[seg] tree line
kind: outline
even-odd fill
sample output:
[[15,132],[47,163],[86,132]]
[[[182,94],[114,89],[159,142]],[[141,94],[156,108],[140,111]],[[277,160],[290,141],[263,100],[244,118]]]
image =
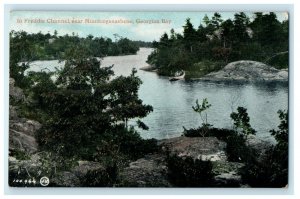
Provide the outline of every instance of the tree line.
[[63,60],[67,59],[68,50],[74,48],[79,45],[84,47],[89,55],[93,57],[99,57],[123,55],[136,54],[140,47],[152,47],[152,42],[137,41],[133,41],[114,33],[114,40],[106,37],[95,37],[91,34],[84,38],[79,36],[73,32],[71,35],[67,34],[59,36],[57,31],[55,30],[53,34],[49,33],[45,34],[41,32],[37,33],[28,33],[24,31],[10,31],[10,76],[16,80],[16,85],[22,88],[28,87],[29,85],[28,79],[24,78],[24,71],[29,68],[29,62],[37,60]]
[[45,34],[41,32],[37,33],[28,33],[24,31],[12,31],[10,34],[10,42],[12,48],[17,47],[21,47],[17,50],[22,51],[21,61],[45,60],[60,59],[65,59],[66,49],[71,47],[80,43],[86,45],[92,56],[97,57],[112,56],[121,55],[134,54],[138,51],[140,46],[147,47],[149,46],[149,42],[135,41],[130,40],[117,34],[114,34],[114,42],[111,38],[103,37],[94,37],[93,35],[89,35],[84,38],[79,36],[73,32],[71,35],[67,34],[59,36],[57,31],[55,30],[53,34],[49,33]]
[[[160,74],[164,74],[169,75],[179,70],[203,70],[207,72],[220,69],[220,65],[224,66],[226,63],[239,60],[251,60],[263,62],[274,66],[278,68],[288,68],[289,21],[287,20],[280,22],[277,18],[276,14],[272,12],[268,13],[255,12],[251,20],[244,12],[234,14],[234,19],[223,19],[220,13],[215,13],[210,19],[206,14],[197,29],[192,23],[189,17],[183,27],[183,34],[177,33],[172,28],[169,33],[164,33],[158,42],[154,41],[152,46],[156,49],[148,58],[148,63],[158,68]],[[211,63],[201,64],[203,62],[209,62]]]

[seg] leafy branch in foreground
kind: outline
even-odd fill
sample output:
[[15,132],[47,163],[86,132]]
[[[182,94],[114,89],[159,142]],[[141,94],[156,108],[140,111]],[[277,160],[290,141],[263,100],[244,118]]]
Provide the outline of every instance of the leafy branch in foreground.
[[278,127],[280,129],[278,130],[270,130],[272,136],[274,136],[277,142],[277,146],[281,148],[287,148],[288,142],[288,112],[284,110],[285,111],[280,110],[278,111],[279,117],[279,118],[281,121]]
[[263,155],[261,158],[255,161],[251,161],[247,162],[243,170],[242,175],[243,180],[251,186],[254,187],[280,187],[280,188],[288,186],[288,168],[289,164],[288,162],[289,158],[288,145],[288,111],[279,110],[278,112],[280,121],[279,127],[278,125],[279,130],[270,130],[272,136],[274,136],[277,143],[275,146],[271,146]]
[[235,112],[231,113],[230,117],[233,119],[234,123],[234,125],[237,131],[239,131],[240,129],[241,133],[245,136],[246,139],[250,134],[254,134],[253,135],[257,132],[251,127],[250,123],[250,119],[247,112],[247,109],[243,107],[238,107],[237,110],[238,111],[237,113]]

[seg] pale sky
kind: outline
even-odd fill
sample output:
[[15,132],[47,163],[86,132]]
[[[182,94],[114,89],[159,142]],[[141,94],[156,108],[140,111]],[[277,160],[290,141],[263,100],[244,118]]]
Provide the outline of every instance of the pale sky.
[[[60,12],[48,11],[12,11],[10,17],[10,30],[14,30],[16,31],[23,30],[30,33],[36,33],[41,31],[43,33],[49,33],[53,34],[55,29],[58,31],[58,35],[72,34],[73,32],[81,37],[85,37],[90,34],[96,37],[108,37],[113,39],[115,33],[123,37],[126,37],[132,40],[136,40],[149,41],[158,40],[164,32],[170,33],[169,32],[172,27],[177,33],[182,33],[183,29],[182,27],[185,23],[185,19],[189,18],[196,29],[200,24],[205,14],[206,14],[211,18],[214,12],[78,12],[58,11]],[[84,19],[103,20],[119,20],[119,19],[132,21],[134,23],[128,24],[112,24],[86,23]],[[83,23],[48,23],[49,19],[57,20],[61,19],[66,20],[73,20],[71,19],[83,20]],[[234,12],[219,12],[224,20],[229,18],[233,19],[234,15]],[[286,12],[275,12],[280,21],[287,19],[288,15]],[[146,24],[148,23],[137,23],[137,20],[158,20],[160,23]],[[28,23],[28,20],[45,20],[41,23]],[[245,12],[251,19],[254,13]],[[170,20],[170,23],[162,23],[162,20]],[[22,20],[22,23],[17,23],[17,19]]]

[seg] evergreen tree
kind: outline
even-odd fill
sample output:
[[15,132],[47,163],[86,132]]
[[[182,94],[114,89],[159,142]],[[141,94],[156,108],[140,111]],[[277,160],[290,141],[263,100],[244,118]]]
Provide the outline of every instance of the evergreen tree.
[[191,52],[193,52],[193,45],[194,41],[198,40],[197,39],[197,36],[196,31],[190,21],[190,19],[189,17],[186,21],[186,23],[183,27],[183,38],[185,42],[187,47],[190,51]]
[[247,30],[250,21],[249,20],[249,19],[244,12],[239,12],[241,13],[236,13],[234,16],[234,22],[233,20],[234,25],[233,32],[234,30],[235,42],[237,43],[241,42],[245,42],[249,41],[249,36]]

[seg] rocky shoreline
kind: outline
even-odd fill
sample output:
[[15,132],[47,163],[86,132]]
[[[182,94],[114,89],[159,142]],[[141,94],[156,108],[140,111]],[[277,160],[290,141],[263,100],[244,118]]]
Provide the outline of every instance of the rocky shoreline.
[[[280,70],[273,67],[260,62],[247,60],[242,60],[238,61],[232,62],[228,64],[222,69],[218,71],[210,73],[202,77],[196,78],[190,78],[190,80],[210,81],[217,82],[288,82],[289,78],[288,69],[284,69]],[[157,72],[157,67],[150,65],[140,68],[140,70],[151,72]]]
[[158,69],[154,66],[152,65],[149,65],[139,68],[141,70],[151,72],[156,72],[157,70]]
[[[239,162],[229,162],[225,150],[227,143],[215,137],[187,137],[183,136],[168,139],[158,140],[157,144],[159,148],[158,152],[153,154],[148,154],[137,160],[129,162],[128,166],[120,170],[119,176],[120,184],[115,185],[121,187],[174,187],[168,178],[168,168],[166,160],[167,154],[182,157],[190,157],[194,159],[200,159],[204,161],[211,161],[213,165],[213,169],[215,186],[220,187],[247,187],[248,185],[243,184],[239,170],[245,165]],[[49,186],[74,187],[79,187],[86,186],[85,181],[86,176],[91,172],[98,172],[106,169],[98,162],[80,160],[68,169],[63,171],[56,171],[57,166],[55,162],[50,162],[47,158],[50,154],[45,151],[40,151],[35,136],[36,132],[43,126],[39,122],[20,117],[18,113],[18,106],[10,106],[9,113],[9,164],[9,186],[41,186],[39,183],[40,178],[44,176],[51,176]],[[23,91],[14,85],[14,80],[10,79],[10,97],[18,101],[25,101]],[[266,142],[258,140],[253,136],[247,140],[248,145],[263,152],[268,145]],[[24,184],[25,179],[30,180],[31,184]]]
[[279,70],[273,67],[260,62],[244,60],[240,61],[238,61],[230,63],[224,67],[224,68],[219,71],[210,73],[204,76],[205,77],[198,78],[198,80],[211,81],[231,81],[254,82],[269,82],[273,81],[286,82],[288,81],[288,69],[285,69]]

